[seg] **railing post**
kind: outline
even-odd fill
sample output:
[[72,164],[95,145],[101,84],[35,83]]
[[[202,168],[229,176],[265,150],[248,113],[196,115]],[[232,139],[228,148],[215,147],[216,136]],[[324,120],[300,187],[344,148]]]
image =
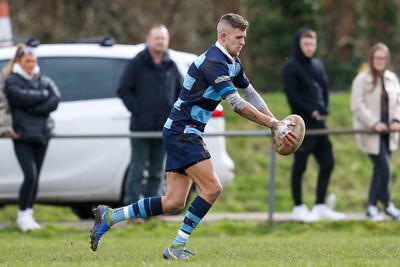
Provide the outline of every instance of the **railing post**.
[[276,168],[275,164],[276,160],[276,154],[275,150],[271,147],[271,151],[270,170],[270,176],[269,189],[268,218],[268,222],[271,227],[273,223],[274,204],[275,194],[275,176]]

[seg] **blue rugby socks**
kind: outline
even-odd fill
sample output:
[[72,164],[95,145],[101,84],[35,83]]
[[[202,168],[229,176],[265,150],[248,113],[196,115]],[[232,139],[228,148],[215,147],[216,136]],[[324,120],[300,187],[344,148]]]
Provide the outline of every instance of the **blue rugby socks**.
[[[161,197],[151,197],[149,198],[142,199],[130,205],[115,209],[112,210],[107,216],[107,222],[110,226],[116,223],[132,218],[146,218],[148,217],[162,215],[163,213]],[[177,234],[170,247],[184,247],[193,231],[207,213],[212,206],[200,196],[197,196],[193,201],[185,215],[184,219]]]
[[190,206],[186,214],[182,224],[176,236],[172,243],[171,247],[184,247],[186,244],[190,235],[203,218],[207,213],[211,207],[209,203],[199,196],[197,196],[193,201]]
[[145,198],[138,201],[130,205],[115,209],[113,209],[109,218],[110,219],[106,221],[111,225],[126,220],[130,218],[145,218],[153,216],[157,216],[163,214],[162,206],[161,197],[151,197],[149,198]]

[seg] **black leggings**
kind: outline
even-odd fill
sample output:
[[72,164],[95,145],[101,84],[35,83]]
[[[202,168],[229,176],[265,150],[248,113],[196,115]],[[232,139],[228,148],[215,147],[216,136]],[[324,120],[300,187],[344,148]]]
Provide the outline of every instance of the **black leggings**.
[[389,149],[389,139],[388,135],[381,135],[380,140],[380,149],[378,155],[369,155],[370,158],[373,164],[373,172],[370,185],[369,196],[368,200],[370,204],[376,206],[378,201],[380,201],[386,206],[390,203],[391,199],[390,191],[391,177],[391,153]]
[[316,204],[323,204],[325,200],[326,195],[331,173],[334,167],[334,160],[332,152],[332,146],[327,136],[312,136],[310,137],[305,137],[304,141],[299,150],[295,152],[295,157],[292,172],[291,182],[294,205],[297,206],[302,204],[302,181],[304,172],[305,172],[309,155],[313,154],[319,166],[319,170],[316,194]]
[[44,143],[36,142],[29,142],[21,140],[14,140],[14,150],[24,175],[24,180],[20,188],[19,197],[19,210],[25,210],[28,208],[32,208],[35,202],[37,194],[40,171],[43,163],[47,148],[48,142]]

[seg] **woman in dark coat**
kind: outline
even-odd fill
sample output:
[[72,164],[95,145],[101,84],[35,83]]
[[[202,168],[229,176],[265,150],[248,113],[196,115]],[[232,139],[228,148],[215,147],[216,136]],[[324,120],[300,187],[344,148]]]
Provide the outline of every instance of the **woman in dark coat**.
[[6,79],[5,88],[13,118],[13,127],[19,138],[13,140],[14,148],[16,155],[24,175],[24,179],[19,192],[19,208],[17,220],[18,225],[23,231],[36,230],[41,229],[40,225],[36,222],[33,216],[33,207],[35,203],[37,194],[40,171],[44,160],[53,126],[53,123],[50,117],[50,113],[56,109],[59,103],[60,95],[58,88],[53,81],[49,78],[40,74],[40,69],[37,63],[37,58],[31,48],[21,44],[18,47],[14,57],[4,71]]

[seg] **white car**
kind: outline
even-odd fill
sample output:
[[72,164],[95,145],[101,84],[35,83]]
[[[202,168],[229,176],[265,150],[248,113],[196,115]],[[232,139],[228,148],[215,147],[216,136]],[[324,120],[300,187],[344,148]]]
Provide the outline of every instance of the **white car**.
[[[99,204],[120,205],[123,198],[125,178],[130,160],[131,149],[129,138],[57,138],[57,135],[119,135],[130,134],[129,127],[130,114],[116,94],[116,89],[127,61],[144,49],[144,44],[134,45],[109,45],[69,43],[70,44],[45,44],[37,46],[34,51],[38,58],[42,73],[52,78],[58,86],[62,95],[62,100],[57,110],[50,115],[55,121],[54,137],[50,142],[41,174],[37,202],[41,203],[71,206],[80,218],[90,218],[92,206]],[[0,205],[17,203],[19,190],[23,176],[14,153],[11,139],[0,139]],[[211,137],[204,136],[205,141],[211,154],[216,171],[223,185],[228,185],[234,178],[234,164],[226,150],[225,136]],[[222,106],[218,106],[205,130],[205,133],[220,133],[225,131],[225,123]],[[170,50],[171,56],[184,76],[188,68],[197,55]],[[0,67],[4,66],[16,51],[16,47],[0,48]]]

